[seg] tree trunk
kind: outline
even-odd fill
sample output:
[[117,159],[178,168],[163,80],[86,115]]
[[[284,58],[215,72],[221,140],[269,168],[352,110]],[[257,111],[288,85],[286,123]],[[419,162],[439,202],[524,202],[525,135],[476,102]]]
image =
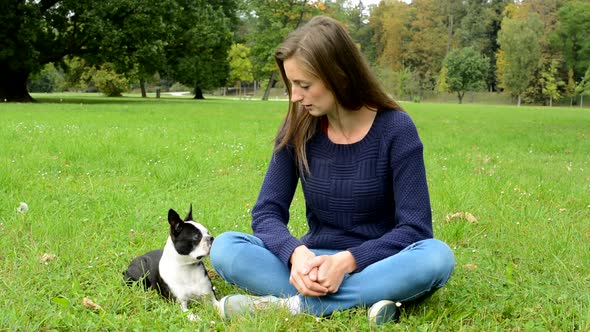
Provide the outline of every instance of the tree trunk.
[[140,84],[141,94],[142,98],[146,98],[147,96],[145,85],[145,81],[142,77],[142,79],[140,79]]
[[446,56],[450,52],[452,36],[453,32],[453,25],[454,17],[451,13],[451,15],[449,15],[449,23],[448,32],[447,41]]
[[521,96],[519,93],[518,98],[517,106],[520,107],[521,105]]
[[198,84],[196,84],[195,87],[195,95],[194,99],[205,99],[203,95],[203,94],[202,90]]
[[462,101],[464,96],[464,92],[457,92],[457,95],[459,100],[459,104],[462,104]]
[[34,100],[30,95],[27,89],[27,81],[29,74],[28,72],[12,70],[9,66],[0,63],[0,73],[3,73],[0,77],[0,102],[33,102]]
[[269,79],[269,81],[265,90],[262,100],[268,100],[269,98],[270,93],[271,89],[275,82],[276,72],[277,71],[273,71]]

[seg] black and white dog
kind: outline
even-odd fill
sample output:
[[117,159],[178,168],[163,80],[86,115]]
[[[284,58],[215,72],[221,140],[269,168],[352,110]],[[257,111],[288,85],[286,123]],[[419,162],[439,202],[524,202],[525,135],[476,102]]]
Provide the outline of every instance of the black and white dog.
[[[168,221],[170,225],[170,233],[163,250],[155,250],[135,258],[123,274],[126,281],[130,285],[138,281],[142,282],[146,289],[157,289],[164,298],[177,300],[180,304],[183,312],[188,311],[188,302],[197,301],[203,298],[209,298],[217,308],[218,304],[212,284],[206,269],[202,262],[203,258],[209,255],[213,239],[206,228],[201,224],[194,221],[192,215],[192,203],[189,212],[183,221],[175,210],[171,209],[168,212]],[[197,315],[190,314],[188,318],[192,320],[199,319]]]

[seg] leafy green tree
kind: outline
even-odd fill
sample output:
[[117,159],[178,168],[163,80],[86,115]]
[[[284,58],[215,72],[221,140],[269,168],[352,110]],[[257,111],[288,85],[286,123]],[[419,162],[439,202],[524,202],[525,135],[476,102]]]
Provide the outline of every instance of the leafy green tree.
[[541,51],[539,41],[544,27],[537,14],[529,14],[526,19],[505,17],[502,21],[502,28],[498,35],[498,41],[503,53],[502,75],[502,86],[519,97],[517,104],[520,107],[522,95],[528,87],[536,69],[538,68],[541,55]]
[[411,39],[410,23],[412,19],[411,5],[405,3],[396,1],[388,2],[382,1],[380,4],[372,9],[369,24],[374,29],[374,34],[372,39],[375,46],[377,55],[376,59],[379,66],[391,68],[394,71],[399,71],[408,66],[408,53],[403,51],[407,48],[407,41]]
[[580,107],[583,107],[583,97],[586,95],[590,95],[590,66],[589,66],[585,73],[584,77],[582,79],[576,88],[576,92],[581,95],[580,103]]
[[573,69],[569,69],[568,72],[568,78],[567,83],[565,87],[564,96],[569,97],[570,99],[570,106],[573,106],[573,101],[576,94],[576,84],[573,75]]
[[166,71],[174,79],[183,84],[194,88],[195,99],[204,99],[203,90],[224,86],[228,77],[230,68],[227,59],[228,52],[233,42],[233,36],[231,30],[231,21],[226,16],[222,7],[213,5],[215,1],[197,0],[177,0],[182,9],[182,15],[177,15],[175,24],[171,26],[173,38],[166,47],[167,66]]
[[449,91],[449,86],[447,81],[448,71],[446,66],[443,66],[438,77],[436,85],[436,92],[439,93],[445,93]]
[[496,70],[496,54],[499,48],[497,41],[497,36],[501,26],[502,13],[508,2],[503,0],[480,1],[482,0],[468,0],[463,3],[463,9],[465,13],[460,22],[456,33],[460,47],[472,47],[488,59],[490,68],[486,82],[489,91],[494,91],[497,89]]
[[230,66],[230,76],[229,81],[236,82],[238,87],[238,94],[241,95],[241,81],[253,81],[252,68],[252,64],[249,58],[250,54],[250,49],[246,45],[238,43],[239,44],[233,44],[230,50],[228,55],[228,59]]
[[93,82],[98,89],[100,91],[105,95],[111,97],[118,97],[122,96],[122,93],[128,91],[130,86],[129,80],[123,75],[117,73],[114,69],[114,65],[110,63],[105,63],[99,68],[91,68],[83,75],[83,79],[89,82]]
[[32,75],[28,87],[29,91],[34,92],[40,92],[49,93],[59,91],[63,88],[63,75],[59,71],[53,64],[47,64],[39,73]]
[[430,87],[431,92],[446,54],[446,48],[448,36],[447,26],[445,22],[446,18],[440,10],[440,5],[437,0],[414,0],[412,3],[412,18],[410,24],[411,37],[405,49],[407,56],[404,66],[412,68],[420,75],[420,80],[422,88]]
[[[213,86],[221,82],[228,72],[226,60],[227,50],[231,44],[231,31],[235,16],[236,0],[125,0],[111,1],[89,0],[42,0],[38,1],[4,0],[0,15],[0,99],[14,101],[33,101],[27,90],[26,83],[30,75],[39,72],[45,64],[53,63],[64,68],[66,56],[83,58],[87,64],[97,66],[106,62],[112,63],[113,69],[120,73],[138,75],[141,80],[152,76],[155,72],[169,70],[179,74],[178,63],[183,63],[190,73],[184,72],[178,75],[187,78],[192,75],[190,86],[195,86],[195,81],[207,82],[200,85]],[[211,57],[212,61],[198,60],[200,69],[198,80],[193,66],[189,66],[188,55],[192,51],[203,52],[205,57]],[[203,28],[204,34],[199,38],[195,27]],[[212,19],[212,15],[202,15],[213,11],[218,19]]]
[[444,61],[444,66],[448,71],[447,78],[448,86],[448,90],[452,92],[456,92],[460,105],[466,91],[472,91],[481,88],[485,83],[485,79],[488,75],[489,65],[487,58],[482,56],[471,47],[453,50],[448,54]]
[[557,60],[552,60],[548,68],[546,68],[542,71],[541,76],[542,93],[544,96],[549,98],[549,106],[551,107],[554,99],[557,99],[561,97],[561,94],[559,88],[564,85],[564,82],[560,80],[557,76],[558,72],[558,65],[559,65]]
[[563,54],[566,68],[572,68],[574,71],[574,79],[579,80],[583,77],[586,69],[590,64],[590,2],[586,1],[567,1],[559,10],[559,23],[552,39],[552,44]]
[[27,81],[31,75],[40,71],[46,63],[59,62],[67,54],[75,55],[96,50],[95,43],[103,38],[98,34],[99,29],[95,28],[100,20],[98,13],[102,12],[107,6],[104,2],[87,0],[83,1],[63,1],[53,0],[39,1],[7,0],[2,2],[2,9],[0,13],[0,79],[0,100],[28,102],[33,100],[27,90]]

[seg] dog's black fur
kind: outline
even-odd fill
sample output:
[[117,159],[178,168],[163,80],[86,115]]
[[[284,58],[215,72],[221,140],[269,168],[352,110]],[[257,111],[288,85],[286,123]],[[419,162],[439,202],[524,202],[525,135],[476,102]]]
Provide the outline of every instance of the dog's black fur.
[[[188,302],[203,297],[210,297],[215,306],[218,302],[210,278],[204,265],[201,260],[209,254],[213,237],[209,235],[208,230],[202,225],[194,221],[192,215],[192,203],[189,212],[183,221],[175,210],[171,209],[168,212],[168,221],[170,225],[169,237],[164,248],[151,251],[133,259],[126,271],[123,272],[124,279],[129,286],[139,282],[148,290],[153,289],[157,290],[164,298],[180,302],[183,311],[188,311]],[[189,319],[195,319],[192,314]]]

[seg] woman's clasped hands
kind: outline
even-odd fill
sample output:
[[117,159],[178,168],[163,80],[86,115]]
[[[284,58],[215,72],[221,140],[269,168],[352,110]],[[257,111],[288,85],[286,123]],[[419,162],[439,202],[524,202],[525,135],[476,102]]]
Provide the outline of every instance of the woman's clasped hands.
[[353,272],[357,268],[355,260],[350,251],[342,251],[332,255],[324,255],[318,256],[306,247],[302,245],[296,248],[291,257],[291,272],[289,281],[298,291],[302,296],[313,296],[317,297],[337,292],[346,274]]

